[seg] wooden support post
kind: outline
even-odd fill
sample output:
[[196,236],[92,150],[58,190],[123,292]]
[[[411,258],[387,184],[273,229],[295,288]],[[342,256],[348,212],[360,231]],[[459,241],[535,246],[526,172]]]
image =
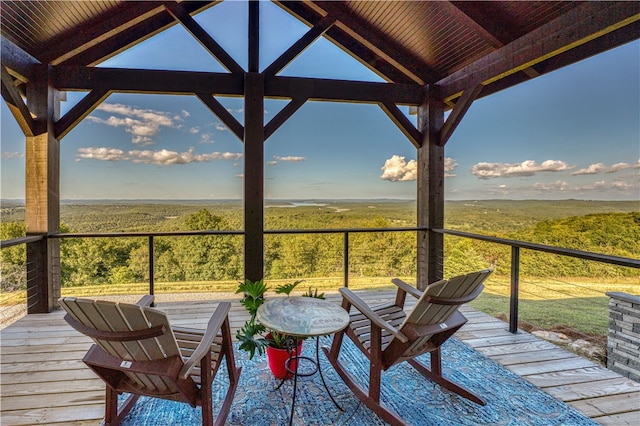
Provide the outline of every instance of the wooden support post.
[[418,128],[423,136],[422,145],[418,148],[417,175],[417,227],[425,227],[430,230],[418,232],[417,249],[417,287],[423,291],[429,283],[442,279],[443,275],[443,264],[444,238],[443,234],[430,231],[432,228],[444,228],[444,148],[440,143],[440,133],[444,120],[444,104],[437,99],[435,86],[427,86],[425,99],[418,112]]
[[249,72],[245,74],[245,87],[244,154],[244,213],[245,233],[244,256],[244,277],[253,281],[263,278],[264,270],[264,134],[264,75],[258,72],[259,56],[259,1],[249,1]]
[[[43,129],[32,136],[26,136],[26,235],[45,235],[58,232],[60,222],[59,169],[60,153],[59,142],[54,135],[55,129],[54,124],[60,114],[60,94],[49,83],[49,67],[45,65],[34,66],[36,70],[36,78],[27,84],[27,105],[32,113],[36,115],[37,129]],[[28,313],[46,313],[57,307],[57,301],[60,296],[60,252],[59,239],[46,239],[28,244],[27,251]]]

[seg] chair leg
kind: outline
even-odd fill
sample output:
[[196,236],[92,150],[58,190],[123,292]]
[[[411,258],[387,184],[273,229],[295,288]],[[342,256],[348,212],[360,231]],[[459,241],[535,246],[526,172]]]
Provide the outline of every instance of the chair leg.
[[106,386],[105,409],[105,415],[104,424],[108,426],[115,426],[120,424],[131,410],[139,398],[140,395],[132,394],[124,401],[120,407],[118,407],[118,392],[114,391],[109,385]]
[[336,357],[332,356],[330,351],[326,347],[322,347],[324,352],[334,369],[357,398],[373,411],[381,418],[392,426],[403,426],[407,425],[398,415],[382,406],[379,402],[371,398],[367,392],[367,390],[359,385],[355,379],[341,364]]
[[200,393],[202,416],[202,426],[213,426],[212,386],[211,352],[210,351],[201,359],[200,370],[201,376]]
[[220,426],[224,425],[234,398],[242,368],[236,367],[235,358],[231,341],[231,335],[228,317],[224,322],[222,327],[223,341],[223,350],[229,378],[229,387],[219,412],[215,420],[215,426]]
[[442,375],[441,358],[440,348],[438,348],[431,352],[431,369],[427,368],[424,364],[414,359],[406,361],[411,365],[419,372],[423,375],[444,388],[449,390],[463,397],[480,405],[485,406],[486,402],[480,397],[471,391],[447,379]]

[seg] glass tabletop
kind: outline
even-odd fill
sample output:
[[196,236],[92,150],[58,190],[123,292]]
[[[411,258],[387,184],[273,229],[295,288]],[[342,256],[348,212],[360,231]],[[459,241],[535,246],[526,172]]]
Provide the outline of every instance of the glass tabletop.
[[309,297],[284,297],[267,300],[258,310],[256,317],[259,322],[267,328],[278,332],[301,337],[328,335],[344,329],[349,324],[349,314],[340,306],[326,300]]

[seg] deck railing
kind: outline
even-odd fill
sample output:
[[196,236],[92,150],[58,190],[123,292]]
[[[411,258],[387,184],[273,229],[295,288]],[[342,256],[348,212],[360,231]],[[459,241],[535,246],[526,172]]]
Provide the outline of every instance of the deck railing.
[[[510,247],[511,251],[510,260],[509,330],[513,333],[517,332],[519,315],[520,289],[520,253],[521,249],[547,253],[590,261],[632,268],[640,270],[640,259],[627,258],[526,242],[445,229],[431,229],[430,231],[458,238],[477,240]],[[184,231],[182,232],[144,232],[122,233],[67,233],[50,235],[46,238],[73,239],[96,238],[145,238],[148,242],[148,292],[153,295],[156,291],[155,284],[155,272],[156,268],[154,252],[157,238],[164,237],[225,236],[244,236],[244,231]],[[342,285],[349,286],[351,265],[350,236],[355,234],[376,233],[410,232],[426,231],[426,228],[404,227],[403,228],[321,229],[273,230],[265,230],[264,234],[271,235],[328,234],[341,236],[343,241],[342,256]],[[1,248],[7,248],[25,244],[36,243],[46,237],[40,236],[20,238],[2,242]],[[12,303],[3,300],[4,309]],[[443,263],[445,257],[443,252],[441,255]]]

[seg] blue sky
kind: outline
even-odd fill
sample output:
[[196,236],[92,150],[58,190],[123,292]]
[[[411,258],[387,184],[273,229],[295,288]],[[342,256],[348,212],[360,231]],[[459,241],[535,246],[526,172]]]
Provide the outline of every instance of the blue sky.
[[[476,199],[549,199],[640,200],[640,42],[636,41],[475,102],[446,146],[447,172],[445,187],[447,200]],[[61,141],[61,198],[66,199],[241,199],[243,194],[243,145],[196,97],[182,96],[113,94]],[[308,102],[265,143],[265,197],[273,199],[416,198],[415,148],[376,105]],[[100,66],[225,72],[222,67],[181,26],[177,26],[107,61]],[[280,75],[381,81],[378,77],[326,40],[318,40],[284,70]],[[194,18],[246,69],[246,3],[233,1],[217,5]],[[1,150],[1,197],[7,199],[24,198],[25,138],[2,101]],[[261,69],[265,67],[308,29],[271,3],[261,3]],[[242,124],[243,120],[243,100],[235,98],[218,98]],[[270,120],[287,102],[265,101],[266,121]],[[62,106],[63,114],[84,95],[70,92]]]

